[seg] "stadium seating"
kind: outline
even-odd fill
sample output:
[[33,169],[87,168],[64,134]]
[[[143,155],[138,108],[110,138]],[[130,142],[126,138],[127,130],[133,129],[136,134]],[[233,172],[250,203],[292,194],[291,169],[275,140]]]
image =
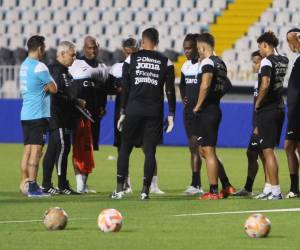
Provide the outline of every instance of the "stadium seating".
[[[256,39],[263,32],[270,29],[274,31],[280,39],[279,52],[287,54],[292,60],[293,56],[284,40],[287,30],[294,26],[300,25],[300,0],[154,0],[0,0],[0,48],[5,48],[14,51],[20,48],[24,49],[28,37],[34,34],[42,34],[46,36],[46,43],[48,48],[55,49],[59,41],[68,39],[76,43],[79,51],[82,46],[84,36],[89,34],[95,36],[103,49],[102,53],[109,64],[114,63],[113,51],[119,49],[123,39],[130,36],[140,38],[142,30],[150,26],[158,28],[160,35],[159,51],[173,51],[173,55],[182,54],[182,42],[185,34],[207,31],[211,32],[215,35],[217,43],[216,53],[222,55],[228,66],[228,70],[235,85],[252,85],[253,76],[251,72],[250,55],[257,47]],[[179,76],[181,66],[185,60],[185,56],[179,56],[175,65],[177,76]],[[0,64],[6,64],[19,63],[19,61],[8,58],[3,59],[5,55],[0,53]]]

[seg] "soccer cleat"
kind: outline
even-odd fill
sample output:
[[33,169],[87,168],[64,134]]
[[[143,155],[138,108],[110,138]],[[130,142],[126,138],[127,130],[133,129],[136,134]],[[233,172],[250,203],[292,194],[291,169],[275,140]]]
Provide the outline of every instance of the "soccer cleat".
[[70,185],[69,182],[70,181],[67,181],[65,187],[59,189],[61,194],[68,195],[79,195],[80,193],[73,190]]
[[186,190],[183,192],[187,195],[194,195],[198,194],[200,195],[204,193],[203,189],[201,189],[203,188],[198,186],[196,187],[192,186],[188,186]]
[[222,197],[218,194],[213,193],[209,192],[205,193],[198,198],[201,200],[213,200],[222,199]]
[[234,195],[236,193],[236,189],[232,186],[228,186],[228,187],[222,189],[220,193],[220,197],[222,198],[226,198],[231,195]]
[[114,191],[111,195],[111,198],[114,199],[123,199],[125,195],[126,194],[122,191],[118,192]]
[[277,195],[275,195],[271,193],[270,195],[263,199],[264,200],[282,200],[283,198],[283,197],[281,193]]
[[140,195],[140,199],[143,200],[149,199],[149,195],[145,193],[141,193]]
[[150,189],[150,193],[157,194],[165,194],[165,192],[161,190],[160,190],[158,186],[153,186],[155,187],[151,186]]
[[125,192],[123,193],[129,194],[127,193],[132,193],[133,192],[131,187],[129,183],[125,183],[124,186],[123,191]]
[[51,195],[47,193],[44,193],[42,189],[40,187],[36,182],[30,182],[29,184],[29,188],[27,196],[30,197],[47,197]]
[[41,187],[42,191],[47,194],[53,195],[57,195],[60,194],[60,190],[57,188],[53,188],[55,187],[51,186],[48,188]]
[[284,197],[287,199],[295,198],[299,197],[299,193],[296,193],[292,191],[291,191]]
[[81,194],[77,192],[72,189],[73,188],[67,187],[69,188],[60,189],[60,194],[67,195],[79,195]]
[[259,194],[256,196],[252,198],[257,199],[266,199],[270,194],[271,196],[271,192],[269,193],[265,193],[263,192]]
[[242,188],[242,189],[234,193],[233,196],[244,197],[250,197],[252,196],[252,192],[247,191],[245,188]]

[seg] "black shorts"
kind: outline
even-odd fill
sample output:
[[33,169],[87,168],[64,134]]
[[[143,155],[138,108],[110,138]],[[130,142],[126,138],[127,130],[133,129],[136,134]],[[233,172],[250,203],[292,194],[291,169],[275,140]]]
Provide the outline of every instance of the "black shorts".
[[46,137],[46,133],[48,129],[48,121],[45,117],[41,119],[29,120],[23,120],[21,121],[22,125],[24,141],[24,145],[44,145],[45,143]]
[[192,109],[186,108],[185,108],[183,112],[183,120],[186,133],[188,138],[191,138],[193,135],[193,130],[194,132],[193,126],[195,122],[195,114],[194,114]]
[[288,108],[288,122],[287,126],[286,135],[285,139],[287,140],[296,141],[300,141],[300,104],[296,104],[294,105],[289,105]]
[[148,145],[157,145],[162,142],[163,128],[163,120],[161,116],[156,117],[137,115],[126,115],[121,135],[122,142],[135,146]]
[[253,133],[252,132],[248,146],[248,151],[257,152],[257,153],[261,152],[260,141],[260,139],[258,135]]
[[199,143],[202,147],[208,146],[215,147],[217,143],[219,126],[222,118],[222,113],[218,105],[209,105],[202,111],[196,115],[195,116],[195,120],[193,128],[193,134],[196,136]]
[[271,109],[269,110],[261,110],[257,112],[257,122],[258,132],[260,143],[260,145],[261,149],[272,148],[273,148],[279,145],[282,128],[284,120],[284,110],[282,109]]

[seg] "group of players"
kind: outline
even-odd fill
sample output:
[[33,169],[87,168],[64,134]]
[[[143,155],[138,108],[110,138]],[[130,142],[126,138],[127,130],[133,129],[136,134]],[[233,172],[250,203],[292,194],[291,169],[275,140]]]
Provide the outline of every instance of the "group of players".
[[[118,149],[117,174],[117,187],[110,197],[114,199],[122,199],[131,189],[129,178],[129,158],[134,146],[141,147],[145,156],[143,185],[140,196],[141,200],[148,199],[150,192],[163,193],[157,186],[157,173],[156,148],[162,141],[163,129],[168,133],[173,130],[176,107],[174,67],[168,58],[156,51],[159,41],[159,33],[155,28],[143,30],[140,49],[136,39],[130,38],[123,42],[123,50],[126,61],[114,64],[110,70],[97,61],[98,44],[93,37],[86,37],[83,50],[84,56],[76,59],[76,47],[70,42],[61,42],[57,49],[57,61],[48,67],[39,61],[43,58],[45,48],[44,37],[34,36],[28,40],[28,57],[22,65],[20,71],[21,89],[23,100],[21,115],[25,147],[22,162],[22,183],[29,182],[28,196],[33,197],[54,194],[74,194],[92,192],[87,185],[87,179],[94,166],[93,150],[98,148],[99,126],[101,118],[105,113],[106,94],[116,95],[115,108],[115,139],[114,144]],[[225,63],[214,53],[215,41],[210,33],[189,34],[184,38],[183,47],[187,60],[182,67],[181,74],[180,91],[184,108],[184,123],[189,143],[191,158],[192,179],[191,184],[184,192],[189,195],[199,195],[200,199],[216,199],[225,198],[230,195],[243,196],[250,196],[258,165],[257,160],[259,155],[263,163],[266,178],[265,187],[262,193],[255,198],[264,199],[282,199],[278,176],[278,164],[274,150],[279,142],[284,117],[283,82],[288,66],[288,58],[277,53],[278,38],[271,32],[266,32],[257,39],[259,50],[252,54],[253,67],[258,74],[258,81],[254,89],[253,130],[247,153],[248,159],[248,174],[245,187],[237,192],[229,181],[222,163],[216,153],[217,136],[222,114],[219,106],[221,98],[231,87]],[[300,122],[297,114],[300,109],[299,75],[300,59],[298,56],[290,77],[288,91],[288,126],[285,145],[291,177],[291,189],[286,198],[293,198],[299,195],[298,179],[299,163],[296,151],[299,147],[300,135]],[[77,191],[72,190],[67,180],[67,160],[71,144],[71,135],[73,135],[73,164],[76,177]],[[36,182],[38,165],[42,152],[45,131],[49,129],[49,142],[43,162],[43,180],[42,189]],[[296,53],[300,52],[299,29],[292,29],[287,34],[287,41],[292,51]],[[206,162],[209,184],[209,192],[203,193],[200,175],[202,157]],[[57,168],[58,180],[58,189],[52,186],[51,177],[55,164]],[[164,91],[168,100],[169,112],[165,121],[163,111]],[[220,193],[218,188],[218,178],[223,186]]]

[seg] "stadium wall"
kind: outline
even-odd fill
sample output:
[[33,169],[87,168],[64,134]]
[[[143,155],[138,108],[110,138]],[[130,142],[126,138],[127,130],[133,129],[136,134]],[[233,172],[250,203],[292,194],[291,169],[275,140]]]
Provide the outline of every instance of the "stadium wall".
[[[252,123],[251,119],[252,113],[252,103],[224,102],[221,106],[223,117],[219,132],[218,146],[223,147],[247,147],[250,135]],[[23,140],[20,122],[20,118],[21,100],[17,99],[0,99],[0,143],[22,143]],[[164,134],[164,145],[181,146],[187,145],[187,141],[183,123],[183,106],[181,103],[177,103],[175,126],[174,130],[169,134]],[[100,144],[111,145],[113,142],[113,124],[114,102],[110,100],[107,105],[107,114],[102,120],[100,140]],[[283,144],[286,122],[285,122],[281,140],[281,148]],[[167,111],[167,104],[165,104],[165,108]]]

